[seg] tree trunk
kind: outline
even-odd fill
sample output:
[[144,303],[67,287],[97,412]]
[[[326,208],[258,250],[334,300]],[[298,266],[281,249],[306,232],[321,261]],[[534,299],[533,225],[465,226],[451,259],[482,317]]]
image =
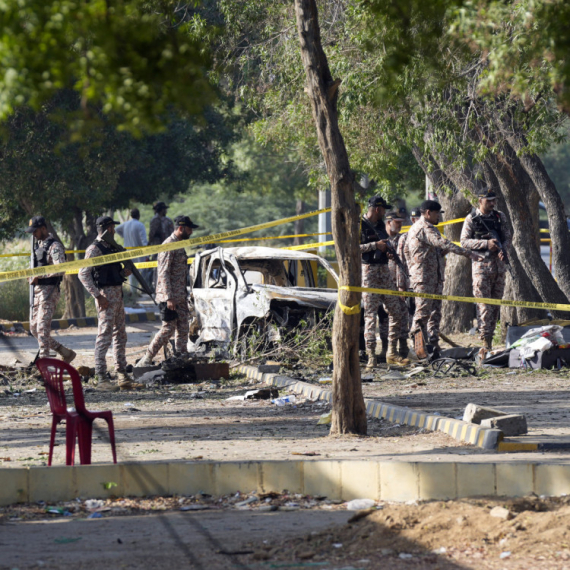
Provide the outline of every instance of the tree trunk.
[[[305,219],[304,219],[294,221],[294,233],[297,235],[305,233]],[[302,200],[296,200],[296,215],[300,215],[304,213],[305,205]],[[305,238],[299,237],[294,237],[294,245],[301,245],[305,243]]]
[[[413,147],[413,153],[418,163],[430,180],[435,191],[438,195],[444,211],[446,220],[465,217],[471,209],[471,205],[468,201],[460,192],[432,156],[427,159],[423,157],[418,147]],[[451,255],[446,258],[445,281],[443,295],[472,297],[472,286],[471,261],[461,256]],[[472,328],[476,305],[450,301],[445,301],[442,306],[442,315],[441,328],[444,333],[465,332]],[[445,226],[445,236],[453,242],[459,242],[462,223]],[[429,159],[430,167],[425,164]]]
[[[339,80],[333,80],[321,42],[316,0],[295,0],[295,10],[301,50],[301,55],[307,79],[307,90],[317,130],[319,144],[325,163],[331,186],[332,230],[339,267],[341,285],[361,286],[361,269],[359,243],[359,211],[354,198],[353,182],[354,178],[350,168],[347,152],[338,124],[337,107]],[[366,434],[367,427],[366,414],[360,378],[359,347],[360,314],[346,314],[339,305],[352,307],[360,305],[361,293],[339,291],[339,302],[336,307],[333,329],[333,402],[331,434],[353,433]]]
[[555,185],[549,176],[540,158],[534,153],[525,152],[526,140],[520,135],[513,134],[507,138],[516,152],[523,167],[533,182],[542,201],[545,205],[548,217],[550,233],[552,241],[553,259],[557,283],[566,296],[570,299],[570,254],[570,237],[564,205]]
[[[510,221],[513,228],[513,245],[519,255],[524,261],[524,270],[532,282],[542,301],[550,303],[568,304],[568,300],[555,281],[542,259],[533,234],[529,229],[533,227],[533,219],[528,201],[528,185],[532,183],[512,150],[505,147],[505,153],[489,152],[486,159],[500,185],[509,213]],[[565,314],[558,311],[557,318],[564,318]]]
[[[65,297],[65,309],[63,318],[78,318],[85,317],[85,293],[84,288],[79,280],[77,275],[65,275],[63,283],[63,289]],[[75,208],[72,222],[66,228],[66,232],[70,238],[70,249],[77,250],[85,250],[91,242],[95,239],[96,233],[95,226],[93,222],[93,216],[87,213],[88,231],[88,235],[85,234],[83,226],[83,213],[80,209]],[[76,259],[82,259],[84,254],[67,254],[67,260],[72,261]]]
[[[508,272],[503,298],[515,300],[528,300],[540,302],[540,297],[520,261],[516,248],[512,247],[509,252],[509,258],[514,276],[514,279]],[[535,318],[546,318],[546,310],[515,307],[502,306],[500,316],[502,336],[506,337],[507,325],[516,325]],[[509,213],[509,209],[503,197],[500,185],[491,167],[486,162],[482,164],[484,174],[488,187],[498,195],[498,210]],[[538,209],[535,196],[527,196],[532,214],[535,207],[537,215],[533,217],[532,225],[538,227]],[[510,215],[505,215],[512,235],[513,231]]]

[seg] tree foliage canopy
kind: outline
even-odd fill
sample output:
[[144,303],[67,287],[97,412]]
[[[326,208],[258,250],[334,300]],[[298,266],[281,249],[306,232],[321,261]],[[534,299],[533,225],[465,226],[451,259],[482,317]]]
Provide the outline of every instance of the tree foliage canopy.
[[81,110],[76,119],[77,128],[94,118],[90,105],[95,105],[112,118],[118,128],[138,134],[145,130],[161,130],[164,126],[164,116],[171,104],[190,114],[198,114],[215,96],[206,76],[212,62],[203,42],[204,24],[195,12],[193,2],[183,4],[170,0],[6,0],[0,3],[0,119],[6,119],[18,106],[27,105],[37,110],[60,89],[73,89],[81,96]]

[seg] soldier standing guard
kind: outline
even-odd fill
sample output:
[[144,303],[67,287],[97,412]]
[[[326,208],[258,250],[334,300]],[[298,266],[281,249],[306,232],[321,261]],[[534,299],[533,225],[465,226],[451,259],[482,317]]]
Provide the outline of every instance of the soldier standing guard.
[[[409,267],[408,260],[409,256],[408,239],[409,232],[406,233],[402,234],[398,242],[397,251],[403,265],[403,269],[398,266],[396,284],[399,291],[412,291],[409,276]],[[408,331],[410,330],[412,323],[416,305],[415,298],[413,297],[407,297],[406,302],[408,313]],[[410,213],[411,225],[415,224],[419,219],[421,215],[419,208],[413,208]],[[407,354],[403,354],[400,351],[400,355],[407,356]]]
[[[184,247],[178,249],[162,252],[158,254],[157,298],[161,313],[162,327],[150,344],[144,357],[137,363],[136,367],[143,367],[152,365],[152,361],[161,348],[166,345],[170,338],[175,334],[176,352],[184,355],[188,353],[187,347],[190,321],[190,309],[188,303],[188,260]],[[193,223],[188,216],[177,216],[174,222],[176,229],[163,243],[171,243],[189,239],[197,225]]]
[[[361,226],[362,283],[363,287],[388,289],[395,290],[395,284],[391,276],[388,265],[387,244],[388,236],[383,220],[384,215],[389,206],[381,196],[375,196],[369,200],[367,213],[363,216]],[[386,363],[404,365],[410,362],[398,355],[397,350],[398,339],[405,333],[405,322],[406,316],[398,297],[390,295],[382,295],[370,293],[363,293],[363,297],[365,328],[364,334],[367,354],[368,355],[367,368],[372,368],[377,365],[376,352],[376,319],[379,307],[382,303],[389,316],[388,350],[386,356]]]
[[[400,210],[390,212],[386,215],[387,227],[389,238],[400,260],[401,264],[397,263],[395,259],[389,257],[389,269],[397,290],[402,291],[407,291],[407,283],[408,279],[407,272],[407,266],[402,267],[404,261],[399,252],[401,240],[408,234],[401,234],[402,225],[405,219],[405,209],[400,207]],[[409,319],[405,318],[402,330],[402,334],[398,340],[398,354],[405,359],[409,354],[409,349],[407,341],[409,330]],[[403,312],[408,316],[408,309],[405,298],[401,297],[395,297],[402,306]],[[404,210],[403,214],[400,212]]]
[[[411,228],[408,233],[407,244],[409,255],[407,260],[410,271],[410,280],[413,291],[417,293],[442,294],[445,274],[445,262],[444,255],[449,252],[476,260],[481,259],[480,255],[455,245],[450,241],[444,238],[434,226],[438,223],[441,205],[433,200],[425,200],[420,207],[421,217]],[[410,333],[414,337],[416,354],[420,358],[427,358],[425,342],[430,343],[435,349],[439,349],[439,328],[441,320],[441,300],[435,300],[423,298],[417,298],[415,312]]]
[[[54,273],[27,279],[34,288],[34,299],[30,321],[30,330],[34,337],[38,340],[40,349],[39,358],[50,357],[50,348],[59,354],[64,362],[69,363],[75,359],[76,353],[58,342],[50,336],[52,319],[60,297],[60,286],[64,273]],[[40,267],[65,263],[65,251],[63,246],[47,229],[44,217],[35,215],[30,221],[28,227],[25,231],[32,234],[37,241],[37,245],[34,249],[34,267]]]
[[[149,228],[148,241],[149,245],[161,245],[174,231],[174,225],[171,219],[166,216],[168,207],[164,202],[161,201],[154,203],[153,208],[155,214],[150,222]],[[153,283],[156,289],[157,272],[153,270]],[[157,260],[157,255],[152,256],[152,260]]]
[[[504,255],[499,249],[499,243],[490,232],[496,233],[505,249],[510,247],[512,236],[504,213],[495,210],[496,194],[490,190],[484,189],[478,195],[480,206],[467,216],[463,226],[460,240],[463,247],[478,251],[485,250],[489,253],[484,259],[472,262],[473,296],[478,297],[502,299],[505,287],[506,267],[506,260]],[[500,312],[500,307],[478,303],[477,308],[478,329],[485,348],[491,351],[493,336]]]
[[[131,272],[123,269],[120,262],[97,266],[93,268],[85,267],[79,270],[79,278],[86,289],[95,299],[98,313],[98,333],[95,344],[95,369],[98,390],[105,391],[129,390],[143,386],[132,381],[127,372],[126,348],[127,338],[125,326],[125,315],[122,285]],[[101,216],[96,221],[98,236],[94,242],[86,251],[86,259],[115,253],[100,236],[106,231],[114,235],[116,222],[109,216]],[[118,386],[113,384],[107,370],[106,355],[112,341],[113,351],[116,370],[119,381]]]

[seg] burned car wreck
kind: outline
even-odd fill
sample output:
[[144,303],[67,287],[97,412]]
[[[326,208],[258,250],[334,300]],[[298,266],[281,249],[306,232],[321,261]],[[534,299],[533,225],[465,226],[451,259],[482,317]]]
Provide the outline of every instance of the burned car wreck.
[[338,276],[326,260],[312,253],[264,247],[248,247],[226,248],[219,247],[197,254],[190,270],[190,277],[198,327],[194,341],[196,346],[207,344],[236,348],[243,339],[253,331],[266,337],[269,342],[276,343],[289,331],[303,324],[315,326],[327,312],[334,308],[337,298],[337,289],[317,288],[319,265],[322,277],[328,274],[338,284]]

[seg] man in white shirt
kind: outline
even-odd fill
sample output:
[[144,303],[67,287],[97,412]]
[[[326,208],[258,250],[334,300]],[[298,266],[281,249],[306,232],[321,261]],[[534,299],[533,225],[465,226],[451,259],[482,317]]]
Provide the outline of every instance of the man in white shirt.
[[[115,229],[116,233],[124,239],[124,245],[126,248],[147,246],[148,242],[146,230],[144,224],[139,221],[140,215],[139,209],[135,208],[130,211],[131,219],[119,225]],[[152,269],[142,269],[140,272],[142,276],[149,285],[152,286]],[[133,275],[129,276],[129,283],[131,290],[136,291],[132,286],[140,287]],[[148,261],[148,257],[132,259],[134,263]]]

